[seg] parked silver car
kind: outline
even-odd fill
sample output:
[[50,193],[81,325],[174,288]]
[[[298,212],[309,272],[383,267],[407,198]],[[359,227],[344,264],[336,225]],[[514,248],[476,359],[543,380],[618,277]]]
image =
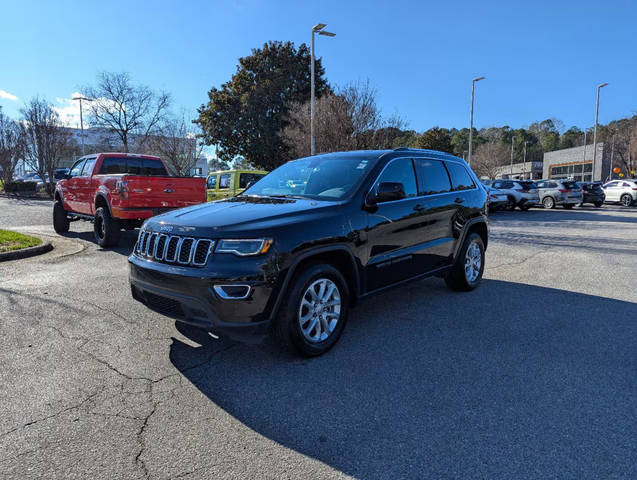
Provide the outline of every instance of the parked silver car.
[[603,185],[603,189],[606,197],[605,200],[606,203],[614,203],[618,202],[625,206],[630,206],[637,202],[637,180],[632,179],[630,180],[614,180]]
[[490,213],[498,210],[506,208],[509,202],[508,197],[506,193],[494,188],[489,185],[485,185],[485,189],[488,194],[488,208]]
[[492,187],[501,191],[507,195],[508,201],[506,208],[509,210],[513,210],[516,206],[522,210],[526,210],[539,203],[538,189],[534,182],[529,180],[495,180],[491,185]]
[[560,205],[567,209],[573,208],[573,206],[583,203],[583,195],[581,187],[577,182],[570,180],[542,180],[537,182],[539,191],[540,201],[545,208],[550,209],[554,208],[556,205]]

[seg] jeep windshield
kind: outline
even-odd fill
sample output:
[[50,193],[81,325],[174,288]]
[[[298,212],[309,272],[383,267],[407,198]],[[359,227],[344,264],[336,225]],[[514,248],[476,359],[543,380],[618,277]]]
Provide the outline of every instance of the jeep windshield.
[[253,185],[240,195],[245,196],[294,197],[303,197],[322,200],[338,200],[348,197],[359,185],[373,166],[376,160],[357,156],[340,156],[310,157],[291,161],[276,169]]

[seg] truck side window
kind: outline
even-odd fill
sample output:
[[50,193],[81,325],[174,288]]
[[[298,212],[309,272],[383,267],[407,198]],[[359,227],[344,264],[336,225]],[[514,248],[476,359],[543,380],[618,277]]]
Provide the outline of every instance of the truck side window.
[[87,177],[88,176],[92,173],[96,160],[95,158],[90,158],[92,159],[87,159],[84,165],[81,176],[83,177]]
[[226,189],[230,188],[230,184],[231,174],[227,173],[228,174],[224,174],[220,175],[219,182],[219,189]]
[[70,177],[76,177],[80,176],[83,167],[86,160],[82,160],[78,162],[71,168],[70,173]]
[[217,177],[216,175],[212,175],[207,178],[207,188],[210,189],[215,189],[216,187],[217,181]]
[[99,174],[120,174],[126,172],[126,159],[122,157],[105,157],[102,163]]

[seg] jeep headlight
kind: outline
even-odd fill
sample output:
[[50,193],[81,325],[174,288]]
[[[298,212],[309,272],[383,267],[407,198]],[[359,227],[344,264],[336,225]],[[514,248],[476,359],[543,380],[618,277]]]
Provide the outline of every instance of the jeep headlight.
[[245,256],[258,255],[267,253],[273,243],[273,239],[224,239],[218,241],[215,251],[217,253],[231,253],[240,256]]

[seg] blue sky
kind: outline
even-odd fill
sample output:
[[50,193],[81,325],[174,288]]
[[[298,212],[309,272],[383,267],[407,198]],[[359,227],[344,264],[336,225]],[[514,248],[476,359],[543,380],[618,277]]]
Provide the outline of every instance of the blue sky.
[[534,121],[556,116],[567,125],[589,126],[594,122],[595,85],[609,81],[600,101],[600,123],[637,112],[637,37],[635,30],[637,3],[629,0],[528,2],[374,1],[279,1],[275,0],[205,1],[44,1],[6,0],[0,8],[0,104],[10,116],[17,116],[24,101],[36,94],[44,95],[66,115],[77,112],[68,99],[80,86],[94,81],[97,71],[127,71],[138,81],[172,93],[176,110],[194,111],[207,97],[207,91],[232,77],[238,59],[269,40],[309,41],[311,25],[322,21],[337,35],[333,38],[317,37],[317,54],[323,57],[329,82],[338,85],[368,78],[379,91],[380,104],[386,114],[400,114],[414,130],[422,131],[433,126],[468,127],[471,77],[483,75],[488,78],[477,85],[475,123],[479,127],[497,125],[524,126]]

